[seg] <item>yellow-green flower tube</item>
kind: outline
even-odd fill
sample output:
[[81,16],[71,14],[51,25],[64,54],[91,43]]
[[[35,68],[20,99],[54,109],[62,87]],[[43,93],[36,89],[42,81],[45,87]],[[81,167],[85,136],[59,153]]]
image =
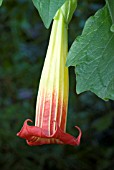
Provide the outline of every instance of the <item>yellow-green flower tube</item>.
[[81,136],[81,130],[77,127],[79,131],[79,137],[75,138],[66,132],[67,111],[68,103],[69,86],[68,69],[65,65],[68,51],[68,30],[67,28],[68,26],[66,22],[64,12],[63,14],[64,5],[57,13],[54,19],[51,32],[49,44],[45,60],[40,81],[38,94],[37,98],[36,109],[35,126],[31,126],[27,125],[27,122],[32,120],[26,120],[23,127],[19,133],[18,132],[18,136],[19,136],[26,139],[28,144],[31,145],[52,144],[51,143],[63,144],[78,145],[79,145]]

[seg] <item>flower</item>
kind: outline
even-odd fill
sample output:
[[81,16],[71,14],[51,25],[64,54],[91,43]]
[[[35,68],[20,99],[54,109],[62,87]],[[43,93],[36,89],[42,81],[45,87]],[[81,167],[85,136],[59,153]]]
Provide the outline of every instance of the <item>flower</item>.
[[36,107],[36,109],[35,126],[31,126],[26,123],[31,122],[32,122],[29,118],[25,121],[23,126],[19,133],[16,135],[22,138],[25,138],[28,144],[32,146],[32,145],[53,144],[60,144],[79,145],[81,136],[81,132],[80,128],[76,126],[76,127],[79,131],[79,134],[77,138],[74,137],[66,132],[67,111],[68,101],[69,86],[68,73],[68,68],[65,66],[67,53],[68,53],[68,44],[67,29],[67,25],[65,22],[63,14],[60,9],[54,19],[51,34],[48,48],[42,73],[41,77],[40,82],[37,100]]

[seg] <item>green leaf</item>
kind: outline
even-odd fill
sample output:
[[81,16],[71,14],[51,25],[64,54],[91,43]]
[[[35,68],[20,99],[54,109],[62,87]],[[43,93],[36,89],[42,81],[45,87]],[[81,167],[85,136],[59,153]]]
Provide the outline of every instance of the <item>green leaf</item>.
[[82,35],[77,38],[76,39],[71,47],[67,60],[67,66],[75,66],[77,85],[76,89],[78,94],[85,91],[91,91],[101,98],[106,100],[110,99],[114,100],[114,33],[110,31],[110,28],[112,23],[110,15],[108,9],[107,4],[105,7],[100,10],[93,16],[88,19],[85,25]]
[[3,0],[0,0],[0,7],[2,4]]
[[51,22],[58,9],[64,4],[66,0],[32,0],[35,6],[39,12],[40,15],[43,21],[45,26],[47,27],[45,28],[49,28]]

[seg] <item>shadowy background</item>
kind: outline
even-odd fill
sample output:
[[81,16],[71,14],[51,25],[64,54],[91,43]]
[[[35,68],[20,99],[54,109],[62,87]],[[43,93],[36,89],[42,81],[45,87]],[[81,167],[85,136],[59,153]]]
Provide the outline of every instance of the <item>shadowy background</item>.
[[[20,129],[25,119],[30,118],[34,121],[35,113],[35,107],[37,91],[44,60],[48,43],[50,31],[45,28],[31,0],[4,0],[3,4],[0,9],[0,169],[5,170],[49,170],[112,170],[114,166],[114,102],[110,101],[106,103],[90,92],[86,92],[76,96],[75,89],[75,79],[74,68],[70,68],[70,88],[69,105],[67,131],[71,134],[77,136],[77,131],[73,126],[78,125],[82,130],[83,134],[80,147],[56,145],[49,145],[33,147],[28,146],[24,139],[17,138],[16,134]],[[69,26],[69,47],[70,47],[76,36],[81,34],[85,22],[88,17],[92,15],[105,4],[105,0],[84,0],[78,2],[78,7]]]

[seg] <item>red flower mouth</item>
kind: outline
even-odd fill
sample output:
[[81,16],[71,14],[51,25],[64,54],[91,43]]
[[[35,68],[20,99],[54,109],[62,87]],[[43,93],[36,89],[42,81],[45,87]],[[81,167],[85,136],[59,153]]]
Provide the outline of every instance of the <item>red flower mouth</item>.
[[28,145],[33,146],[37,145],[50,144],[64,144],[75,145],[79,145],[80,143],[80,139],[82,134],[80,128],[76,126],[75,127],[79,130],[79,134],[77,138],[76,138],[69,134],[62,131],[57,124],[56,122],[56,130],[54,134],[53,134],[49,136],[45,134],[47,134],[46,130],[43,130],[43,129],[36,126],[30,126],[26,123],[31,122],[33,121],[29,119],[27,119],[24,123],[24,124],[20,132],[16,134],[18,135],[16,136],[20,136],[22,138],[26,139]]

